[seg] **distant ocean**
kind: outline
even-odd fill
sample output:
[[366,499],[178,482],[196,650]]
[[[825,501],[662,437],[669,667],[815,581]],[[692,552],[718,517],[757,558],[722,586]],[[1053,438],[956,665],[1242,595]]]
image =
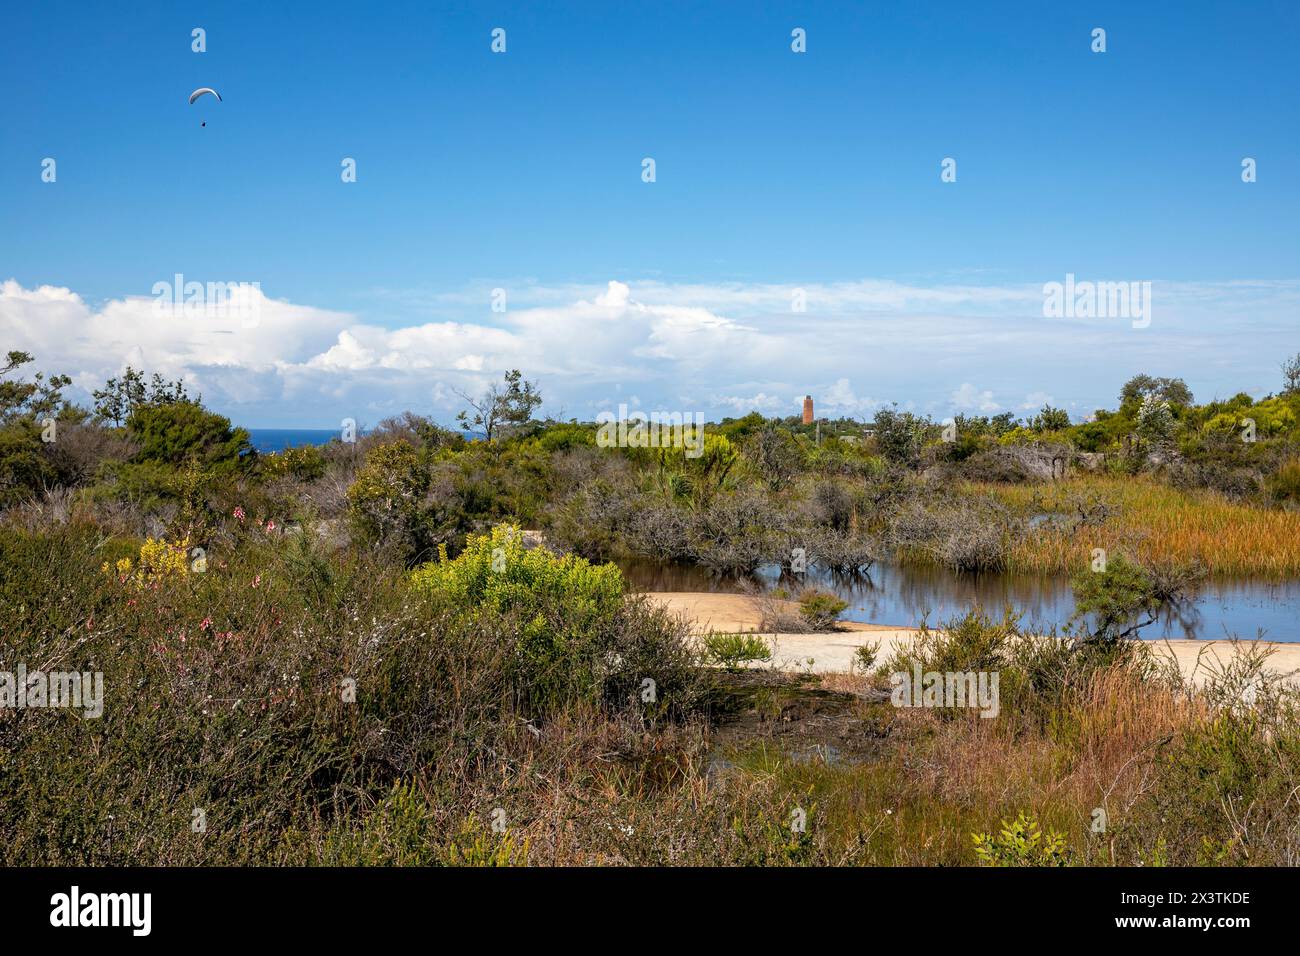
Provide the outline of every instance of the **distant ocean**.
[[324,445],[334,438],[341,437],[341,429],[286,429],[257,428],[248,430],[251,444],[257,452],[264,454],[282,451],[287,448],[304,445]]
[[[293,429],[247,428],[251,444],[258,453],[265,454],[282,451],[287,448],[305,445],[325,445],[332,439],[342,437],[342,429]],[[468,440],[478,440],[484,437],[481,432],[462,430],[461,435]]]

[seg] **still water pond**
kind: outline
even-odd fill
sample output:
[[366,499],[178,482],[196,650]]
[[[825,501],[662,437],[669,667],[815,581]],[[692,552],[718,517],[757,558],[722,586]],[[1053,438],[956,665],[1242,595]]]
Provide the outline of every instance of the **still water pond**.
[[[873,567],[869,576],[849,580],[815,569],[806,574],[806,581],[837,593],[849,606],[843,616],[847,620],[898,626],[914,626],[926,615],[931,624],[942,622],[978,604],[996,614],[1008,603],[1023,613],[1023,626],[1037,630],[1064,624],[1074,612],[1073,596],[1067,579],[1003,574],[959,574],[945,569],[884,564]],[[1300,581],[1270,582],[1245,579],[1213,579],[1203,584],[1192,600],[1164,612],[1159,621],[1142,630],[1143,637],[1211,639],[1233,636],[1300,643]],[[620,565],[634,588],[646,591],[743,592],[744,581],[716,576],[698,567],[631,562]],[[762,568],[753,580],[767,588],[781,580],[778,566]]]

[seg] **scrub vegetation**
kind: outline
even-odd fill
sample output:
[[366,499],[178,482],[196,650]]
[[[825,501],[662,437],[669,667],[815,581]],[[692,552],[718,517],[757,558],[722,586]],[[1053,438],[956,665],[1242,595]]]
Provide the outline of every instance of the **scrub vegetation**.
[[[1131,635],[1147,614],[1209,571],[1294,575],[1297,393],[1196,406],[1169,380],[1134,380],[1117,411],[1077,425],[1048,408],[1030,422],[966,419],[946,442],[939,425],[890,408],[871,421],[807,425],[753,415],[709,426],[698,457],[678,448],[598,448],[593,423],[535,421],[537,389],[518,375],[472,405],[466,421],[491,421],[492,440],[475,440],[409,413],[342,441],[259,456],[244,433],[177,384],[131,371],[98,391],[94,410],[65,402],[66,379],[22,374],[30,357],[11,352],[0,389],[0,669],[97,671],[105,677],[102,717],[51,708],[0,707],[0,861],[6,864],[845,865],[1295,864],[1300,858],[1300,729],[1291,692],[1249,648],[1194,688]],[[1082,616],[1058,639],[1025,636],[1014,613],[978,609],[930,628],[883,663],[867,653],[857,673],[816,677],[774,671],[767,644],[751,635],[692,637],[685,623],[630,592],[612,558],[693,562],[726,574],[803,560],[851,575],[887,556],[965,569],[1024,568],[1074,574]],[[1001,704],[993,720],[967,709],[894,707],[888,674],[914,670],[1000,672]],[[833,595],[804,593],[797,612],[808,630],[832,626],[839,609]],[[1113,552],[1104,572],[1087,573],[1093,547]],[[1254,417],[1257,442],[1236,434],[1241,417]]]

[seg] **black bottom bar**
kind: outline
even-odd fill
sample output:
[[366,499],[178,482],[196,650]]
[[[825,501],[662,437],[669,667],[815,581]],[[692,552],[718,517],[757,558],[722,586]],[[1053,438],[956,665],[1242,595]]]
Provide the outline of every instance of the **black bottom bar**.
[[[540,942],[585,939],[667,941],[688,925],[692,936],[762,944],[777,923],[818,933],[836,928],[873,937],[882,932],[939,943],[985,940],[1010,932],[1027,940],[1040,931],[1059,939],[1125,938],[1180,939],[1197,936],[1227,943],[1259,929],[1280,931],[1294,907],[1286,904],[1295,887],[1294,873],[1282,870],[1138,869],[671,870],[191,869],[164,870],[0,870],[0,897],[7,943],[38,936],[212,943],[275,940],[375,943],[394,935],[434,930],[449,943],[458,929],[486,941]],[[116,922],[117,926],[71,926],[89,921]]]

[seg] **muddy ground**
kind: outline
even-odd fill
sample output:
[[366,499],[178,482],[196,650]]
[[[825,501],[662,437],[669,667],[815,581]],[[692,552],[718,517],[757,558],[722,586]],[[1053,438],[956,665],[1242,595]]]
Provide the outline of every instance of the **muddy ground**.
[[711,716],[714,722],[712,756],[713,764],[726,766],[730,756],[759,742],[772,743],[795,759],[854,763],[868,761],[882,751],[894,725],[888,690],[878,688],[864,678],[839,682],[843,687],[828,686],[819,675],[766,670],[719,671],[711,702]]

